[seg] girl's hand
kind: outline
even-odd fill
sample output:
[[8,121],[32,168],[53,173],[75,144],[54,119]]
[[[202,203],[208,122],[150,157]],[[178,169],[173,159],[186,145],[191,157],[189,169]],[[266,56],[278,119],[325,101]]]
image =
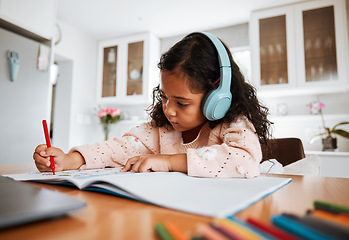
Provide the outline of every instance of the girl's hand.
[[186,154],[175,154],[171,155],[159,154],[151,154],[147,155],[141,156],[136,156],[128,159],[124,167],[120,171],[124,172],[132,170],[134,172],[153,172],[160,171],[165,172],[174,171],[183,172],[187,173],[187,161]]
[[47,148],[47,144],[43,144],[38,146],[37,146],[33,155],[33,158],[35,161],[36,166],[40,172],[45,172],[52,171],[50,167],[50,157],[51,155],[54,159],[55,167],[55,171],[59,171],[77,169],[85,162],[83,157],[82,156],[82,155],[77,152],[66,154],[60,149],[58,148],[53,147]]
[[36,166],[40,172],[45,172],[52,171],[50,167],[50,156],[54,156],[55,167],[55,171],[62,171],[63,169],[64,163],[66,156],[66,155],[61,149],[53,147],[49,148],[48,149],[46,144],[42,144],[42,145],[37,146],[33,155],[33,158],[35,161]]

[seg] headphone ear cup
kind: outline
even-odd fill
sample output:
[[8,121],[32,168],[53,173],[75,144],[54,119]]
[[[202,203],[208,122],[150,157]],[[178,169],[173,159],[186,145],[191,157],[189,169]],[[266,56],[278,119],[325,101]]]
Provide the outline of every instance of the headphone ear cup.
[[230,107],[232,99],[231,89],[232,73],[231,64],[228,52],[224,45],[218,38],[213,35],[209,33],[200,33],[207,37],[212,43],[216,49],[218,54],[219,67],[220,71],[220,82],[218,88],[206,94],[203,98],[201,105],[201,109],[203,114],[207,119],[211,121],[218,120],[223,118]]
[[230,92],[222,91],[218,89],[212,91],[205,95],[202,101],[201,106],[203,114],[208,120],[212,121],[222,119],[225,115],[226,113],[229,109],[231,104],[232,96]]

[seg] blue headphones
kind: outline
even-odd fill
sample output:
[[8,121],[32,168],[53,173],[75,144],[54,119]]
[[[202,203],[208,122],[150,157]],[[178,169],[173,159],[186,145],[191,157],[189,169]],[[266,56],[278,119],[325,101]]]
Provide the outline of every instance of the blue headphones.
[[201,34],[205,35],[214,45],[218,52],[219,63],[220,73],[220,82],[218,88],[215,89],[207,93],[203,98],[201,105],[201,109],[204,115],[208,120],[213,121],[223,118],[230,107],[232,99],[232,95],[230,90],[232,74],[231,71],[231,65],[228,54],[222,42],[215,36],[209,33],[201,32]]

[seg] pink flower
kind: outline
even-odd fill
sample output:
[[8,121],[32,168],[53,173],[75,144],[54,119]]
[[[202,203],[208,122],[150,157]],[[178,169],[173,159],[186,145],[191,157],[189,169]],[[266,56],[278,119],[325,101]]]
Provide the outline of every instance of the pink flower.
[[105,108],[99,111],[98,112],[98,117],[100,117],[101,118],[106,116],[109,115],[113,117],[116,116],[121,115],[121,110],[117,108]]
[[107,114],[107,115],[111,115],[112,112],[112,108],[106,108],[105,110]]
[[106,116],[107,114],[105,110],[106,109],[103,109],[99,111],[98,114],[98,115],[100,118]]
[[325,104],[319,101],[318,102],[318,107],[321,109],[325,107]]
[[112,116],[120,115],[121,114],[121,110],[117,108],[112,108],[113,109],[110,109],[111,113],[111,117]]

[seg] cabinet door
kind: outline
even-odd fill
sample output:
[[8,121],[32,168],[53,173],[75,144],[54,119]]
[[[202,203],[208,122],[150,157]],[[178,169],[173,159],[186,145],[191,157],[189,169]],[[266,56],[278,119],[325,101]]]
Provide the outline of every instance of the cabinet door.
[[117,84],[117,60],[118,46],[116,45],[114,46],[104,47],[102,53],[103,53],[103,57],[102,84],[102,98],[107,97],[116,97],[117,87],[116,82]]
[[122,43],[118,40],[109,40],[105,41],[99,42],[98,47],[98,66],[97,70],[98,74],[97,91],[97,101],[101,101],[102,99],[107,102],[110,102],[117,97],[121,97],[118,82],[120,79],[120,64],[122,61],[121,57],[122,47]]
[[297,55],[299,56],[298,80],[300,85],[304,87],[325,86],[335,83],[344,83],[346,80],[346,68],[344,63],[347,61],[346,56],[348,50],[346,42],[346,28],[344,23],[346,20],[343,13],[345,9],[345,3],[341,0],[335,1],[313,1],[308,3],[297,5],[295,10],[296,16],[297,41],[298,49]]
[[152,91],[159,79],[157,64],[160,54],[160,43],[158,38],[149,34],[138,34],[130,36],[115,39],[100,41],[98,49],[98,72],[97,95],[97,102],[105,104],[123,104],[127,105],[134,104],[149,104],[151,101],[151,95]]
[[136,95],[143,95],[143,70],[144,46],[144,41],[137,41],[139,42],[134,42],[128,43],[128,53],[127,80],[127,96]]
[[293,21],[293,8],[287,7],[282,8],[272,9],[260,12],[253,13],[251,19],[251,29],[250,33],[251,37],[252,57],[253,74],[252,74],[254,85],[258,88],[264,88],[287,87],[295,85],[294,78],[295,69],[294,60],[295,43],[293,39],[294,34]]

